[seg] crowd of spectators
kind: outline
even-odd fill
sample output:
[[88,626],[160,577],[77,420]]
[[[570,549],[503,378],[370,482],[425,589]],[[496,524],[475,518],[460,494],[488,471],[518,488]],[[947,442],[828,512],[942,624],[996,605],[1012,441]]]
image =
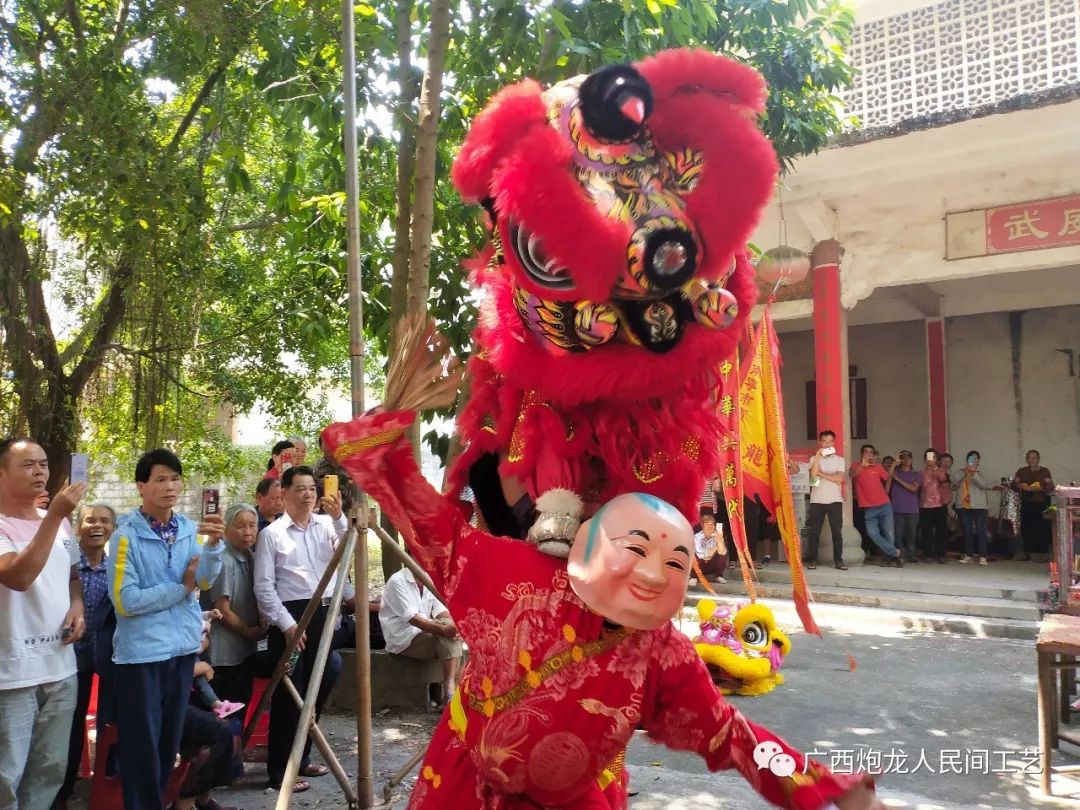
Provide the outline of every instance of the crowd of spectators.
[[[74,795],[96,677],[98,738],[116,741],[105,757],[109,776],[118,777],[125,809],[162,809],[172,778],[173,809],[224,810],[211,793],[244,775],[239,739],[256,678],[268,676],[290,639],[298,641],[290,677],[301,694],[306,691],[330,599],[324,597],[306,632],[297,637],[297,623],[348,526],[342,503],[357,499],[353,484],[331,458],[319,460],[319,474],[304,464],[307,444],[296,436],[275,444],[266,472],[253,493],[255,504],[233,503],[222,516],[210,507],[196,521],[177,510],[184,484],[183,468],[177,455],[162,447],[142,454],[133,471],[140,506],[121,516],[105,503],[81,504],[88,485],[73,483],[48,498],[49,462],[43,447],[27,437],[0,441],[0,809],[63,810]],[[430,610],[422,592],[423,609],[414,616],[386,608],[386,620],[415,628],[418,638],[437,637],[432,654],[445,659],[447,694],[455,687],[461,643],[445,609]],[[273,694],[266,768],[270,787],[280,787],[300,715],[286,689]],[[307,779],[327,774],[327,766],[309,761],[309,739],[295,790],[308,789]],[[316,710],[318,715],[341,666],[333,652],[323,674]],[[354,624],[342,621],[334,645],[355,642]],[[423,657],[425,641],[410,640],[400,652]],[[339,475],[340,494],[322,490],[327,475]],[[380,637],[378,600],[369,607],[376,637]]]

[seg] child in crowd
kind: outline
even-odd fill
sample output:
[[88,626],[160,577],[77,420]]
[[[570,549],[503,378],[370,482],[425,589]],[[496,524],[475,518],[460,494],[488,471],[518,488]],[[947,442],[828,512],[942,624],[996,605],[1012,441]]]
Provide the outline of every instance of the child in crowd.
[[[243,708],[245,704],[220,699],[209,682],[215,678],[214,669],[210,664],[200,658],[195,662],[192,690],[198,702],[222,720]],[[203,613],[203,634],[200,654],[204,654],[210,642],[211,624],[216,619],[221,620],[221,613],[216,610]]]
[[[728,563],[728,551],[723,532],[719,530],[714,514],[703,510],[700,522],[701,529],[695,533],[695,555],[701,575],[705,577],[714,576],[716,584],[726,584],[727,580],[723,576]],[[698,583],[696,578],[690,578],[690,585],[695,587]]]
[[215,671],[214,689],[223,699],[243,705],[251,701],[259,642],[267,636],[267,626],[260,619],[255,598],[252,549],[255,545],[258,515],[254,506],[236,503],[225,512],[225,537],[227,544],[222,553],[222,570],[210,592],[213,605],[222,618],[211,626],[209,661]]

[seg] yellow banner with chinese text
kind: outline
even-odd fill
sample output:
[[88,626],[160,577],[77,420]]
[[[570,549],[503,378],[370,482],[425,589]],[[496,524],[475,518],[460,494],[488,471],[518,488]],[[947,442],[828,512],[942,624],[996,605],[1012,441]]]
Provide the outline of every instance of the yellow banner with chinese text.
[[797,611],[807,632],[820,634],[809,608],[810,595],[801,560],[800,537],[795,521],[794,506],[789,477],[783,410],[779,381],[780,358],[778,342],[767,306],[751,344],[746,369],[739,388],[740,450],[744,494],[747,499],[758,499],[777,526],[792,576],[793,596]]

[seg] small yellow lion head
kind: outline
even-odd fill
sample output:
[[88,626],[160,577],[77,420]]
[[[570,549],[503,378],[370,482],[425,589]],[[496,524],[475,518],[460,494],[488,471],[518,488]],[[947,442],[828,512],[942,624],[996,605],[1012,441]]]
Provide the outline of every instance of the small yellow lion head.
[[697,605],[700,621],[700,635],[694,640],[697,652],[707,665],[720,691],[725,694],[758,695],[765,694],[784,682],[779,670],[791,647],[789,639],[777,626],[772,611],[764,605],[756,603],[744,603],[736,608],[704,598]]

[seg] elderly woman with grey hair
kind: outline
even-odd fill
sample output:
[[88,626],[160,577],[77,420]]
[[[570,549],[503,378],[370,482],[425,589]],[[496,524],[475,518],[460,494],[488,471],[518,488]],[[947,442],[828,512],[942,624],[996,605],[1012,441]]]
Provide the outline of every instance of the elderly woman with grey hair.
[[252,549],[256,543],[258,514],[254,506],[234,503],[225,513],[227,546],[222,553],[222,570],[211,590],[212,606],[221,613],[222,618],[212,623],[208,658],[214,670],[214,689],[222,700],[245,704],[250,701],[255,673],[255,658],[259,641],[266,636],[266,625],[260,621],[255,598]]

